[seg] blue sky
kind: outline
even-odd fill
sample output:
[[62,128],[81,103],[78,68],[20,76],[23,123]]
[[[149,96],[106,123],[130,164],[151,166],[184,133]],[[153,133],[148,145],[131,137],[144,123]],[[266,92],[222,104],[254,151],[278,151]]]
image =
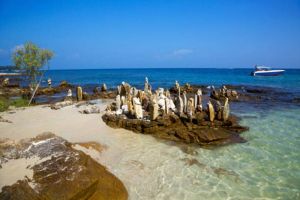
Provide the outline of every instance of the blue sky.
[[0,0],[0,65],[12,64],[11,59],[11,53],[15,46],[22,44],[27,41],[32,41],[41,47],[51,49],[55,52],[55,56],[51,62],[51,67],[56,69],[63,68],[100,68],[145,67],[250,67],[256,64],[263,64],[277,67],[292,68],[300,68],[300,0],[290,0],[170,0],[153,0],[145,1],[139,0],[71,1],[63,0],[59,1],[53,0],[34,1],[30,0],[17,1],[13,0]]

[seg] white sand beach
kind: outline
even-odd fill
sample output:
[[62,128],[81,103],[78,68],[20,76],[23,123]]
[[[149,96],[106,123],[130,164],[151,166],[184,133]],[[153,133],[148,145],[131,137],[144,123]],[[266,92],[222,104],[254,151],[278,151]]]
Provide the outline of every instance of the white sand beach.
[[[161,191],[164,177],[159,177],[164,160],[160,155],[163,154],[168,155],[168,152],[172,151],[176,153],[181,153],[180,149],[176,147],[171,148],[167,145],[163,143],[157,143],[153,137],[146,135],[137,134],[123,129],[114,129],[107,126],[101,119],[102,113],[98,114],[83,114],[79,112],[84,106],[78,108],[75,106],[68,106],[58,110],[52,110],[48,105],[42,105],[25,108],[20,108],[2,113],[1,116],[5,119],[13,123],[0,122],[0,137],[18,140],[34,137],[44,132],[51,132],[69,141],[74,143],[95,141],[106,147],[104,151],[100,153],[92,149],[87,149],[77,145],[73,146],[77,149],[83,151],[91,156],[100,163],[105,166],[123,182],[128,191],[130,199],[139,199],[142,197],[146,199],[150,199],[158,195]],[[7,176],[1,176],[1,185],[12,184],[12,179]],[[20,180],[26,175],[32,176],[26,170],[26,166],[33,163],[26,163],[23,168],[18,170],[24,169],[23,173],[18,173]],[[103,112],[108,101],[106,100],[100,100],[99,107]],[[14,168],[4,168],[6,173],[13,173]],[[10,161],[5,165],[10,166]],[[15,176],[14,180],[19,179]]]

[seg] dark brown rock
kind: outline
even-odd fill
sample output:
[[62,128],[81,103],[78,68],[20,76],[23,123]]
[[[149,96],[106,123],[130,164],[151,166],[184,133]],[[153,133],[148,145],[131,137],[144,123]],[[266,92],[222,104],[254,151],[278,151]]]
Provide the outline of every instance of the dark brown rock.
[[[128,195],[124,185],[117,178],[89,156],[80,151],[73,149],[71,144],[65,140],[52,134],[44,134],[30,140],[24,140],[19,143],[12,142],[7,140],[0,142],[0,149],[5,159],[4,162],[10,159],[26,158],[30,157],[49,158],[29,168],[33,170],[33,177],[21,180],[10,186],[3,187],[0,195],[0,199],[32,200],[65,199],[111,199],[127,199]],[[17,154],[12,154],[12,152],[17,152]],[[32,145],[34,141],[36,145]]]
[[155,137],[161,138],[173,141],[188,143],[193,143],[201,145],[217,145],[240,142],[246,142],[239,134],[237,134],[249,129],[247,127],[243,127],[238,125],[235,118],[230,118],[225,122],[215,120],[214,124],[209,123],[211,122],[206,121],[207,115],[204,111],[196,114],[194,119],[190,122],[188,116],[182,116],[180,117],[174,114],[159,116],[156,120],[150,121],[134,119],[124,118],[124,116],[119,116],[112,114],[107,113],[102,116],[103,121],[109,126],[115,128],[124,128],[138,133],[149,134],[153,135]]

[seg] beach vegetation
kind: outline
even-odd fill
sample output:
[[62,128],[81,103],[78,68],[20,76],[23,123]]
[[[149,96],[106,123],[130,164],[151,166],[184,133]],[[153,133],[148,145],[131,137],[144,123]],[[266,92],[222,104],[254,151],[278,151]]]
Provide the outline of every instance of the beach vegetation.
[[37,85],[38,81],[38,75],[39,77],[42,73],[41,71],[44,66],[49,64],[49,60],[53,57],[54,54],[51,50],[43,49],[39,47],[35,44],[31,42],[28,42],[23,45],[17,47],[14,51],[12,57],[14,63],[17,68],[18,69],[22,71],[29,82],[29,87],[33,88]]
[[4,97],[0,97],[0,112],[2,112],[8,110],[9,106],[20,107],[27,107],[28,105],[28,99],[23,98],[11,99]]
[[29,103],[28,99],[20,98],[13,100],[10,101],[10,105],[16,107],[24,107],[28,106],[28,101]]
[[9,105],[9,103],[8,99],[7,99],[4,97],[0,97],[0,112],[2,112],[8,109]]

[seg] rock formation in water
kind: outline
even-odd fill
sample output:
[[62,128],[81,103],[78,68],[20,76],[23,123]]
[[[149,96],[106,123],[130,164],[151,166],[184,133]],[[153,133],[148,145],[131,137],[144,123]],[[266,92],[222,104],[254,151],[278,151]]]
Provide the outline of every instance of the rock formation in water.
[[228,89],[225,85],[223,86],[222,87],[222,88],[218,90],[214,90],[211,95],[211,98],[213,98],[217,100],[220,100],[225,101],[225,98],[228,98],[230,100],[237,100],[239,98],[238,94],[236,90]]
[[85,199],[89,200],[98,199],[128,199],[127,191],[121,181],[112,174],[103,166],[96,162],[92,158],[81,151],[74,149],[72,144],[61,138],[50,133],[46,133],[31,139],[21,140],[20,142],[4,139],[0,140],[0,147],[1,153],[0,166],[13,159],[22,159],[22,158],[38,160],[26,167],[34,172],[32,177],[22,177],[14,184],[3,187],[0,195],[0,199],[21,200],[76,199]]
[[[202,104],[202,89],[193,90],[191,86],[188,87],[197,93],[192,94],[184,91],[181,98],[180,87],[177,81],[175,84],[177,91],[174,95],[160,87],[153,93],[148,90],[148,79],[146,79],[144,88],[146,91],[139,90],[135,91],[136,89],[127,84],[126,92],[121,92],[122,97],[118,96],[117,101],[108,106],[107,111],[102,117],[105,123],[110,126],[116,128],[125,128],[140,133],[149,134],[161,138],[188,143],[194,143],[202,145],[213,144],[221,144],[235,142],[241,142],[246,141],[237,134],[244,131],[248,128],[240,126],[234,116],[230,116],[229,109],[229,100],[227,96],[222,104],[218,101],[211,99],[208,104],[207,109],[203,109]],[[124,107],[120,108],[120,98],[127,98],[126,108]],[[119,88],[125,88],[123,82]]]

